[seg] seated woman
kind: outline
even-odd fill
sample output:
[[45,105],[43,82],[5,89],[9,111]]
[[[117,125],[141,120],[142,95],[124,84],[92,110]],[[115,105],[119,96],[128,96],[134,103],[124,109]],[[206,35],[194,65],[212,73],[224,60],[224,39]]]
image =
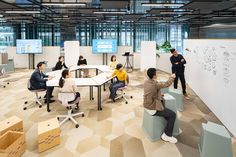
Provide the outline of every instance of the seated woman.
[[[79,93],[76,85],[74,80],[72,79],[70,71],[67,69],[66,69],[62,71],[62,75],[59,81],[60,91],[61,92],[75,93],[75,99],[73,101],[67,102],[70,103],[74,103],[72,102],[76,101],[76,99],[80,97],[80,93]],[[79,108],[79,104],[76,104],[76,108],[74,109],[78,110]]]
[[54,67],[53,71],[56,70],[61,70],[64,66],[65,69],[69,68],[65,65],[64,58],[65,57],[61,56],[58,58],[58,62],[57,62],[55,67]]
[[114,101],[115,101],[116,93],[116,92],[119,88],[124,87],[127,83],[127,74],[125,70],[123,69],[123,65],[121,64],[117,64],[116,68],[112,75],[112,77],[116,76],[117,77],[117,81],[111,84],[109,88],[110,88],[110,94],[109,98],[113,100]]
[[116,67],[116,66],[119,62],[117,60],[115,55],[113,55],[111,56],[111,60],[109,66],[113,71]]
[[[80,66],[88,65],[87,64],[87,60],[84,58],[82,57],[84,56],[80,55],[79,58],[77,65]],[[84,77],[89,77],[89,70],[87,69],[83,69],[84,75]]]

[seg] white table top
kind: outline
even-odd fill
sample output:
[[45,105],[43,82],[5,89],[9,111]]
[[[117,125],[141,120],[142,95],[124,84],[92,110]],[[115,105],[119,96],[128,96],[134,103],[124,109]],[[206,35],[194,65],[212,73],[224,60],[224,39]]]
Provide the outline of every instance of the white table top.
[[97,69],[103,72],[111,72],[112,71],[109,66],[105,65],[85,65],[83,66],[72,66],[69,68],[71,72],[72,71],[73,71],[81,69]]
[[[87,66],[74,66],[69,69],[72,71],[73,70],[75,69],[76,70],[80,68],[81,67],[85,67],[90,69],[92,68],[99,69],[104,73],[97,74],[99,75],[92,77],[94,78],[74,78],[76,86],[96,86],[101,85],[112,79],[107,77],[111,76],[112,72],[109,67],[108,66],[100,65],[89,65]],[[51,80],[48,80],[47,82],[47,86],[59,86],[59,78],[60,80],[62,70],[59,70],[55,71],[49,72],[46,74],[55,77]],[[109,68],[109,72],[106,71],[108,71],[108,67]],[[70,69],[72,68],[72,70]]]

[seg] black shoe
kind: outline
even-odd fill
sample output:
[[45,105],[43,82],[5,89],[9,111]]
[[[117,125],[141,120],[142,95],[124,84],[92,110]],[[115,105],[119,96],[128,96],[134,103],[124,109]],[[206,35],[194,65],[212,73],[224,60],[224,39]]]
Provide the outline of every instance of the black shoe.
[[[53,98],[55,96],[51,95],[50,98]],[[46,100],[46,95],[44,97]]]
[[[54,100],[49,100],[48,103],[52,103],[56,101]],[[47,103],[47,100],[45,100],[44,103]]]

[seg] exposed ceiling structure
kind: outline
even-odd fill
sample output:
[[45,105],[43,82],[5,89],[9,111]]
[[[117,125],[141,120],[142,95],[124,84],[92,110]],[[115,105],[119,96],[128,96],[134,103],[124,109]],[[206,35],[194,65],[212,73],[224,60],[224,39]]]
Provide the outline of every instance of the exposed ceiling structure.
[[135,23],[139,24],[152,22],[161,23],[173,23],[188,24],[193,27],[196,26],[205,26],[210,24],[223,23],[231,23],[236,22],[236,0],[0,0],[0,23],[14,24],[25,23],[36,23],[47,24],[75,25],[82,23]]

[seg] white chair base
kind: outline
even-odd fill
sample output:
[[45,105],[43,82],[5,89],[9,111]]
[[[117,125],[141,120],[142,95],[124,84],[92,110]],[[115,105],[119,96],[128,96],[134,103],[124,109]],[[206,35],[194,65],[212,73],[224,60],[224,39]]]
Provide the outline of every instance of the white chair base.
[[34,105],[35,104],[30,103],[29,105],[29,102],[34,102],[39,105],[38,106],[40,109],[42,106],[42,102],[40,102],[46,99],[44,98],[39,97],[37,91],[35,94],[35,98],[34,96],[30,101],[25,101],[24,104],[25,104],[23,108],[23,110],[25,110],[30,107]]
[[78,122],[72,117],[78,116],[82,115],[80,116],[84,117],[84,112],[80,112],[78,113],[72,114],[72,107],[70,107],[69,111],[68,109],[68,114],[66,115],[59,115],[58,114],[57,119],[60,120],[60,118],[64,118],[63,121],[60,122],[60,126],[66,122],[66,121],[70,120],[74,123],[76,128],[80,127],[79,126]]
[[122,93],[118,95],[114,100],[117,100],[123,98],[124,99],[126,104],[128,104],[128,99],[131,98],[132,100],[133,96],[127,95],[126,94],[124,88],[120,89],[117,90],[121,92]]

